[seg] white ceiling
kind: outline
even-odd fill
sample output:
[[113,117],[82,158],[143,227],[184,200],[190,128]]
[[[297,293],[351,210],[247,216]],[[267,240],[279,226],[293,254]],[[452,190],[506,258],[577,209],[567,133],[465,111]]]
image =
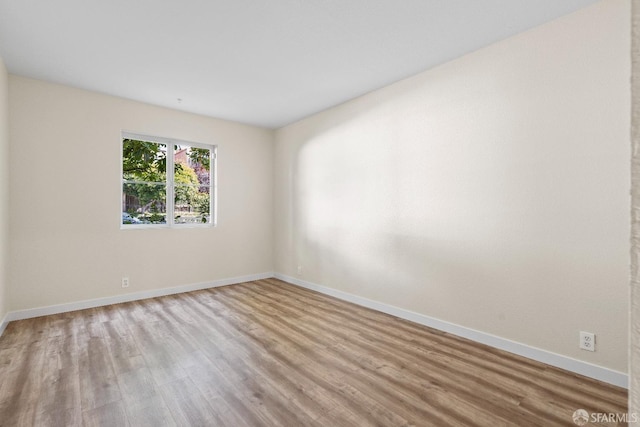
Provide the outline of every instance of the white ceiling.
[[11,73],[64,84],[191,112],[274,128],[279,127],[475,50],[596,2],[592,0],[107,0],[0,0],[0,55]]

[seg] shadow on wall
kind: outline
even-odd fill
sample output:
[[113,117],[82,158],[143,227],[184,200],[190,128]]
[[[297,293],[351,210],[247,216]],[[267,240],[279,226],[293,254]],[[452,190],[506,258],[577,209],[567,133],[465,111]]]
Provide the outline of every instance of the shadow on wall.
[[[417,128],[409,110],[403,121],[387,121],[385,108],[367,110],[364,118],[351,111],[298,146],[292,159],[290,206],[291,221],[290,242],[294,266],[303,266],[305,279],[348,292],[459,324],[499,334],[517,324],[529,325],[520,329],[535,328],[542,306],[547,314],[561,314],[579,304],[564,287],[538,285],[593,280],[585,257],[594,255],[576,248],[576,243],[563,238],[563,234],[582,233],[579,227],[562,219],[566,181],[554,175],[556,159],[540,153],[534,154],[528,146],[518,152],[517,143],[497,136],[489,147],[472,138],[452,139],[450,134],[441,134],[438,126],[426,126],[424,117]],[[548,173],[538,177],[540,168],[547,168]]]

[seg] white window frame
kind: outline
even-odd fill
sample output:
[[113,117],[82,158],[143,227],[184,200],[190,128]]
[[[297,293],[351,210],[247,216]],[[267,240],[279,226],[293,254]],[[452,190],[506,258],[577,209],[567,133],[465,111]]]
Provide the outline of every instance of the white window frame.
[[[217,145],[198,143],[171,138],[159,137],[135,133],[122,130],[120,138],[120,212],[119,214],[120,228],[124,230],[135,229],[172,228],[178,229],[187,228],[208,228],[215,227],[217,223]],[[124,139],[131,139],[167,145],[166,166],[167,170],[166,177],[166,220],[164,224],[123,224],[122,219],[122,202],[124,193],[123,164],[123,148]],[[197,223],[181,224],[183,223],[175,223],[174,212],[175,212],[174,205],[175,186],[174,177],[175,166],[174,151],[174,145],[184,145],[195,148],[208,149],[211,153],[209,173],[210,187],[210,204],[209,208],[211,221],[205,224]]]

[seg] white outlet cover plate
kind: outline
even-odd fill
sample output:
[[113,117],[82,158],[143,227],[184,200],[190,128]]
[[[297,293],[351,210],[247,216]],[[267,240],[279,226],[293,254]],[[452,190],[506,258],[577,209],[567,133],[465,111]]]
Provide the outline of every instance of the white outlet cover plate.
[[589,351],[595,351],[595,334],[593,333],[588,332],[580,331],[580,338],[579,345],[581,349]]

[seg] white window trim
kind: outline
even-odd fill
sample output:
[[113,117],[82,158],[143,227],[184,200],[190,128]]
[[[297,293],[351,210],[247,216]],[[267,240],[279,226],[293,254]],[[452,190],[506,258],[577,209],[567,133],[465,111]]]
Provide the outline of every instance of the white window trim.
[[[124,230],[139,229],[146,229],[169,228],[175,229],[194,228],[211,228],[217,226],[217,145],[192,142],[178,139],[152,136],[125,131],[121,131],[120,140],[120,172],[119,176],[120,186],[120,210],[119,215],[120,229]],[[173,151],[173,145],[185,145],[196,148],[209,149],[211,154],[209,173],[210,185],[210,212],[211,222],[204,224],[192,223],[194,224],[176,224],[174,216],[174,173],[166,173],[167,179],[167,192],[166,197],[167,201],[171,200],[171,203],[167,203],[166,224],[122,224],[122,217],[123,175],[123,139],[131,139],[145,141],[162,144],[166,144],[167,148],[167,172],[174,171],[174,156],[168,154]]]

